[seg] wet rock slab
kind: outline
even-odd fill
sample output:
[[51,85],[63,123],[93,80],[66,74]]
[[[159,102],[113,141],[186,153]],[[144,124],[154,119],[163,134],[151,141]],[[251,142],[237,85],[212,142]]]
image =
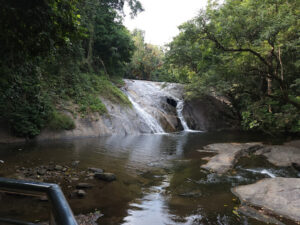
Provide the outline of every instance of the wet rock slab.
[[250,204],[256,206],[263,207],[268,210],[276,214],[280,215],[298,222],[300,222],[300,178],[284,178],[279,177],[273,178],[264,179],[253,184],[240,186],[233,188],[232,191],[235,195],[239,197],[242,203]]
[[199,152],[212,153],[216,153],[218,154],[210,158],[205,157],[206,160],[210,160],[206,164],[202,165],[201,168],[215,172],[219,174],[221,174],[225,173],[232,168],[235,163],[239,157],[240,156],[245,152],[255,151],[257,149],[261,148],[261,145],[258,143],[221,143],[217,144],[213,144],[205,146],[203,150],[198,150]]
[[256,210],[255,208],[245,205],[243,205],[239,207],[237,211],[242,214],[255,219],[259,221],[261,221],[268,224],[282,225],[286,225],[285,224],[278,220],[270,216],[265,214],[263,210]]
[[300,165],[300,148],[295,147],[291,146],[279,145],[276,145],[272,146],[265,146],[254,154],[258,155],[262,155],[266,157],[269,162],[277,166],[283,166]]

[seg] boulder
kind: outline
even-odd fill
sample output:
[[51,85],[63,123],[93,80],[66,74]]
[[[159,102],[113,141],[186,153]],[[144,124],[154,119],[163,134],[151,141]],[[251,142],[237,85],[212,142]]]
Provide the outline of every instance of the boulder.
[[244,152],[248,152],[250,148],[251,149],[257,148],[261,145],[258,143],[220,143],[218,144],[214,144],[208,145],[204,147],[204,152],[216,153],[218,154],[210,158],[204,157],[204,159],[209,161],[207,163],[201,166],[201,168],[220,174],[226,173],[226,172],[232,168],[240,156],[242,156]]
[[185,102],[183,110],[183,115],[187,122],[189,128],[196,130],[211,131],[215,130],[240,129],[240,120],[237,114],[233,110],[228,101],[223,100],[223,99],[208,95],[201,98],[190,100]]
[[269,162],[277,166],[290,166],[300,164],[300,148],[284,145],[273,145],[268,146],[263,146],[265,147],[255,152],[256,155],[262,155],[266,157]]
[[275,178],[270,178],[264,179],[253,184],[240,186],[231,189],[234,194],[239,197],[242,203],[262,207],[267,210],[273,213],[280,215],[298,222],[300,222],[300,178],[286,178],[279,177]]

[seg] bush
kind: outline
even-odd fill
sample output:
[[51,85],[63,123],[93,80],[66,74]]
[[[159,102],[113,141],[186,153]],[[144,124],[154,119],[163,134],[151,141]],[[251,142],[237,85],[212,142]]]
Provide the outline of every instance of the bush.
[[50,120],[48,124],[48,127],[53,130],[71,130],[75,128],[76,127],[74,122],[72,118],[71,119],[68,115],[55,111],[54,111]]
[[31,138],[39,134],[42,127],[44,127],[48,120],[52,110],[52,106],[50,98],[41,86],[41,80],[38,72],[38,68],[29,63],[14,69],[10,69],[0,66],[0,71],[3,76],[0,85],[0,118],[9,122],[10,128],[14,135],[27,138]]
[[[83,115],[84,115],[90,112],[97,112],[101,115],[107,113],[107,110],[105,106],[101,101],[99,97],[101,96],[104,98],[109,100],[114,103],[120,104],[126,106],[131,106],[131,102],[130,102],[125,94],[106,77],[102,74],[98,75],[93,73],[79,73],[81,74],[74,75],[72,80],[69,84],[64,85],[67,86],[66,90],[67,96],[79,106],[78,111]],[[120,80],[118,84],[121,84]]]

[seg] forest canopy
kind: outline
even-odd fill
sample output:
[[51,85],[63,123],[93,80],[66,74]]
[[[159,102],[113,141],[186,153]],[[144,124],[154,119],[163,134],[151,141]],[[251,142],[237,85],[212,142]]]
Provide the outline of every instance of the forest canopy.
[[209,1],[207,8],[201,11],[198,16],[180,26],[180,33],[169,45],[169,50],[166,55],[166,61],[165,65],[173,76],[187,84],[187,98],[193,98],[213,93],[225,96],[230,100],[242,119],[242,124],[245,129],[258,129],[268,132],[300,132],[300,79],[299,74],[300,70],[300,56],[299,52],[300,42],[300,2],[296,0],[263,0],[259,1],[251,0],[228,0],[221,4],[216,1]]

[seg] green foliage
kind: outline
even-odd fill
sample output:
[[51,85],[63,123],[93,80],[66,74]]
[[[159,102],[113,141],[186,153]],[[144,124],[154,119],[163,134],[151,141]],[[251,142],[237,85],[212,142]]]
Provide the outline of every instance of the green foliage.
[[66,102],[77,105],[76,110],[83,115],[94,112],[102,114],[107,112],[105,107],[99,96],[126,105],[130,105],[128,100],[119,89],[110,82],[109,76],[120,75],[125,69],[125,64],[129,62],[134,48],[129,31],[122,24],[121,16],[125,1],[129,4],[133,15],[143,10],[140,2],[136,0],[55,0],[44,1],[34,0],[22,1],[0,0],[0,53],[0,120],[8,121],[11,128],[15,135],[28,138],[32,138],[40,133],[41,129],[48,125],[55,129],[69,129],[73,128],[73,122],[65,116],[57,112],[56,108],[60,108]]
[[[268,133],[281,132],[296,132],[294,133],[300,132],[300,123],[299,114],[295,108],[291,105],[287,104],[282,106],[277,102],[268,102],[268,105],[265,101],[260,101],[248,106],[246,111],[242,112],[242,119],[243,117],[242,125],[246,130],[251,129],[258,129]],[[269,104],[271,104],[275,112],[269,112]]]
[[0,105],[1,118],[9,122],[13,133],[17,136],[21,136],[30,138],[38,134],[40,130],[46,123],[51,111],[50,100],[46,93],[42,89],[40,82],[40,75],[38,70],[31,63],[27,63],[15,71],[4,66],[0,67],[1,74],[0,95]]
[[[125,70],[125,64],[129,62],[133,53],[134,45],[129,32],[122,24],[122,19],[119,15],[120,8],[117,4],[124,4],[124,1],[105,1],[93,0],[91,1],[84,1],[82,4],[81,9],[83,17],[82,21],[88,35],[83,41],[83,45],[85,52],[85,62],[89,72],[96,72],[103,69],[107,76],[122,76]],[[136,5],[137,6],[133,8],[140,7]]]
[[110,100],[111,102],[129,106],[131,106],[131,104],[126,95],[125,95],[114,85],[112,83],[109,79],[102,75],[102,76],[90,73],[81,73],[71,77],[76,80],[73,80],[68,87],[64,89],[68,97],[64,99],[75,101],[73,102],[79,106],[78,111],[83,115],[92,112],[98,112],[99,114],[103,114],[107,113],[105,105],[101,102],[100,97],[101,96],[106,99]]
[[299,40],[300,35],[299,26],[299,1],[293,0],[289,1],[281,0],[277,1],[271,0],[256,1],[252,0],[242,1],[228,0],[220,5],[215,1],[210,1],[206,10],[200,12],[196,18],[180,26],[181,32],[169,45],[169,50],[166,54],[166,65],[171,73],[180,80],[187,83],[187,97],[192,98],[211,93],[226,96],[237,110],[242,118],[242,124],[245,129],[257,129],[269,132],[299,132],[300,107],[299,76]]
[[144,42],[144,32],[136,29],[132,33],[135,45],[135,50],[130,63],[127,66],[127,77],[129,78],[149,80],[157,80],[161,73],[163,62],[164,54],[162,48],[154,45],[148,44]]
[[22,62],[29,57],[34,57],[48,54],[53,49],[69,44],[70,41],[78,38],[81,32],[79,24],[80,22],[77,16],[77,0],[51,0],[47,1],[31,0],[26,1],[6,0],[1,0],[0,3],[1,8],[0,19],[0,28],[1,32],[0,39],[0,43],[1,61],[5,61],[8,63],[17,64]]
[[71,117],[68,116],[68,115],[55,111],[54,111],[48,123],[48,127],[53,130],[71,130],[75,128],[75,124]]
[[102,77],[100,81],[96,86],[99,91],[101,96],[102,96],[114,103],[118,103],[127,106],[131,106],[131,103],[125,94],[118,88],[114,85],[113,85],[111,81],[104,77]]

